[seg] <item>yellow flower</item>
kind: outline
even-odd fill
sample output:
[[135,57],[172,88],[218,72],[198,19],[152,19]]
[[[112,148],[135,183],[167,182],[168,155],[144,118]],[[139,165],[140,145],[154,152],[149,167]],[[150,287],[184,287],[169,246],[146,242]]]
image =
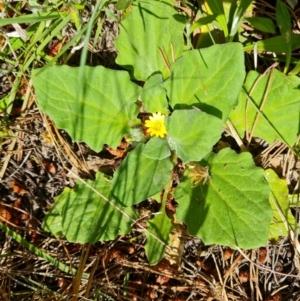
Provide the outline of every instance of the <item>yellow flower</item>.
[[165,116],[166,115],[162,115],[161,112],[157,112],[159,113],[154,113],[153,116],[150,116],[150,120],[146,120],[145,123],[145,127],[148,127],[147,132],[150,136],[154,136],[163,138],[166,133],[167,135],[167,133],[164,122]]

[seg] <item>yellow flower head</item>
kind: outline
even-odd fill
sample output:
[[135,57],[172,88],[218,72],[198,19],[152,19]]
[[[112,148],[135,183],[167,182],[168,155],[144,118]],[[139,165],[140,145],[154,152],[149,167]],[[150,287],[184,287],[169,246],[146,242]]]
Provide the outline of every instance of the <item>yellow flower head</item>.
[[153,116],[150,116],[150,120],[146,120],[145,123],[145,127],[148,127],[147,132],[150,136],[154,136],[163,138],[166,133],[167,135],[167,131],[164,123],[165,115],[162,115],[161,112],[157,112],[159,113],[154,113]]

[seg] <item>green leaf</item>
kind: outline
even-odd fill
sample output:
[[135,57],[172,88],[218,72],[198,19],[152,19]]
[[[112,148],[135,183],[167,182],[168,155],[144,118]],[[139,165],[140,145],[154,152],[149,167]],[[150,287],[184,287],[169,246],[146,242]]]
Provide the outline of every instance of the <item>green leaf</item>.
[[300,196],[299,192],[298,194],[294,193],[296,194],[289,195],[290,207],[298,208],[300,203]]
[[[270,203],[272,207],[273,213],[273,217],[271,222],[270,229],[269,239],[273,242],[277,242],[280,235],[281,236],[288,236],[289,232],[284,223],[284,219],[286,219],[287,223],[293,228],[295,224],[295,220],[289,209],[289,205],[288,190],[287,184],[285,180],[280,179],[274,171],[270,169],[265,171],[265,177],[271,189],[270,199]],[[279,210],[281,213],[280,215]]]
[[145,157],[156,160],[156,159],[161,160],[171,156],[171,152],[168,143],[165,139],[157,138],[155,137],[149,140],[149,141],[144,148],[142,153]]
[[146,145],[140,144],[131,152],[127,155],[114,175],[112,183],[112,189],[114,197],[120,201],[125,206],[131,206],[144,200],[162,190],[171,178],[172,163],[171,163],[169,158],[158,160],[150,159],[143,155],[144,146]]
[[231,26],[230,36],[233,38],[239,28],[241,20],[245,12],[250,5],[252,1],[253,0],[241,0],[234,14],[234,15]]
[[150,231],[145,233],[147,240],[145,245],[145,249],[146,255],[149,261],[150,265],[154,265],[158,263],[162,258],[164,254],[165,249],[165,245],[148,233],[150,232],[153,234],[167,245],[168,245],[170,240],[169,235],[173,228],[172,222],[171,221],[164,212],[159,212],[159,214],[155,215],[153,219],[152,219],[147,222],[147,229]]
[[147,79],[143,88],[141,97],[141,101],[142,101],[144,105],[144,109],[149,112],[155,113],[156,112],[160,112],[165,115],[169,114],[167,98],[166,97],[166,91],[162,85],[163,83],[163,79],[161,74],[160,73],[156,73]]
[[288,69],[290,63],[292,47],[291,34],[292,34],[291,21],[291,17],[287,7],[286,6],[281,0],[276,1],[276,18],[281,34],[284,38],[285,41],[284,46],[285,44],[286,59],[286,63],[284,71],[284,73],[286,73]]
[[211,13],[216,16],[216,21],[218,22],[222,29],[224,33],[225,39],[227,39],[228,35],[228,31],[226,18],[225,16],[223,4],[222,0],[208,0],[204,2],[208,10],[208,13]]
[[[245,89],[248,93],[254,87],[251,97],[252,101],[247,106],[247,98],[245,94],[240,97],[238,105],[229,117],[240,136],[244,136],[247,124],[249,133],[252,129],[256,115],[259,114],[259,118],[253,134],[254,137],[259,137],[271,143],[276,139],[278,139],[292,146],[295,142],[299,133],[299,120],[300,104],[299,91],[300,79],[296,76],[286,76],[281,72],[274,70],[272,81],[268,89],[267,88],[269,76],[267,75],[258,80],[259,74],[254,71],[249,72],[245,84]],[[266,95],[265,103],[263,107],[262,114],[257,112],[257,108],[259,108]]]
[[200,111],[194,109],[192,110],[177,110],[166,120],[166,124],[168,135],[167,139],[170,147],[184,162],[199,161],[212,150],[212,146],[219,140],[222,132],[222,121],[218,118]]
[[32,23],[46,21],[57,19],[61,18],[61,14],[56,12],[46,12],[48,13],[44,13],[32,14],[24,15],[12,18],[1,18],[0,21],[0,27],[17,23],[18,24],[28,23]]
[[54,66],[49,68],[37,75],[33,76],[33,82],[37,97],[38,104],[41,110],[52,118],[58,128],[65,129],[74,141],[85,141],[94,151],[100,151],[105,143],[114,148],[118,145],[124,134],[129,132],[130,126],[139,122],[137,118],[138,108],[135,103],[138,97],[141,88],[132,83],[127,72],[106,69],[103,67],[85,67],[82,80],[83,92],[83,96],[76,102],[79,93],[78,84],[79,68],[73,68],[66,66]]
[[[280,35],[275,37],[259,41],[254,44],[248,45],[244,47],[244,51],[248,52],[253,50],[255,44],[257,45],[257,50],[260,51],[269,51],[279,53],[285,52],[286,50],[286,46],[285,44],[286,42],[284,37]],[[300,35],[298,34],[293,34],[292,32],[291,36],[292,50],[298,49],[300,46]]]
[[191,27],[190,28],[189,32],[192,33],[193,33],[194,30],[198,28],[208,24],[212,22],[212,21],[216,19],[216,16],[214,15],[207,15],[203,17],[202,17],[193,23]]
[[175,190],[174,197],[179,204],[176,214],[177,218],[187,224],[190,235],[196,235],[203,239],[205,244],[219,244],[228,246],[234,248],[238,246],[241,248],[255,248],[266,244],[269,232],[269,228],[272,212],[269,202],[269,194],[270,190],[268,184],[264,181],[263,170],[255,166],[251,154],[246,153],[237,154],[229,148],[221,150],[218,154],[212,153],[206,157],[207,162],[200,163],[205,167],[208,163],[211,180],[206,184],[200,184],[194,188],[191,182],[191,179],[185,176],[182,183]]
[[171,106],[175,109],[197,107],[203,111],[219,118],[225,121],[233,108],[237,103],[239,93],[243,83],[245,74],[244,65],[244,54],[241,44],[235,43],[231,43],[223,45],[215,45],[205,49],[188,51],[183,53],[181,58],[171,65],[171,78],[165,81],[164,86],[166,87]]
[[[94,243],[100,240],[105,241],[114,239],[118,236],[130,232],[132,220],[127,217],[107,202],[99,197],[98,195],[83,183],[78,183],[74,189],[65,188],[62,194],[55,198],[58,203],[49,212],[44,222],[44,228],[55,234],[62,233],[69,241],[83,243]],[[109,199],[111,199],[110,188],[111,184],[102,173],[97,173],[95,181],[87,181],[93,188],[100,192]],[[132,208],[121,209],[128,214],[132,218],[138,217]],[[120,206],[119,202],[113,201],[116,206]]]
[[248,17],[244,19],[244,20],[249,23],[256,29],[262,32],[269,33],[276,33],[276,28],[273,22],[270,18],[258,17]]
[[296,65],[289,73],[289,75],[297,75],[300,71],[300,61],[298,61]]
[[127,9],[131,4],[132,6],[133,0],[118,0],[116,4],[116,9],[119,10],[123,10]]
[[[290,14],[287,7],[286,6],[281,0],[278,0],[276,4],[276,20],[279,27],[281,33],[284,37],[288,38],[286,35],[286,34],[291,32],[291,19]],[[286,40],[286,42],[291,42],[288,40]]]
[[175,59],[181,56],[183,49],[183,29],[185,25],[172,16],[177,13],[170,2],[160,1],[144,1],[135,3],[134,2],[131,14],[120,24],[120,35],[115,41],[116,48],[118,49],[119,54],[116,60],[117,63],[132,73],[132,77],[138,80],[145,80],[151,75],[159,71],[162,73],[164,78],[169,77],[169,71],[165,64],[161,51],[165,53],[169,62],[173,62],[173,54]]
[[45,231],[51,232],[54,236],[59,237],[63,236],[64,234],[62,227],[62,220],[61,211],[64,204],[64,199],[62,198],[56,198],[56,200],[54,204],[53,204],[51,208],[46,215],[43,222],[42,227]]

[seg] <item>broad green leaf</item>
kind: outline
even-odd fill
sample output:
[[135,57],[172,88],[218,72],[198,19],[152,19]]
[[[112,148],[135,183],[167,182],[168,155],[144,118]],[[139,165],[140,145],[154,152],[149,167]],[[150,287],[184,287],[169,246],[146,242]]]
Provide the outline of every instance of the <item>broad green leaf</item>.
[[[245,89],[248,94],[254,85],[254,91],[250,94],[253,104],[249,99],[247,104],[247,98],[245,94],[240,97],[238,105],[229,117],[231,121],[240,135],[243,136],[246,129],[246,123],[248,126],[248,131],[251,132],[255,118],[259,114],[258,121],[252,136],[263,138],[271,144],[276,138],[292,146],[295,142],[299,133],[299,123],[300,101],[299,93],[300,79],[296,76],[286,76],[281,72],[274,70],[273,77],[267,90],[269,75],[266,75],[257,80],[260,75],[254,71],[249,72],[245,84]],[[256,108],[259,108],[265,96],[265,103],[263,107],[262,114],[258,112]]]
[[51,208],[47,213],[45,217],[43,222],[42,227],[45,231],[51,232],[54,236],[59,237],[60,237],[65,234],[64,233],[62,227],[62,220],[61,211],[64,204],[64,199],[62,198],[58,198],[60,199],[56,199],[55,203],[53,204]]
[[173,16],[176,12],[171,2],[159,1],[145,1],[133,3],[132,12],[120,25],[120,34],[115,43],[119,53],[116,62],[124,68],[129,70],[132,74],[132,77],[138,80],[145,80],[151,75],[159,71],[162,73],[164,78],[169,77],[169,71],[165,64],[162,52],[166,55],[167,60],[171,63],[173,59],[180,57],[183,51],[183,29],[185,25],[178,21]]
[[166,121],[166,125],[168,133],[167,139],[170,147],[184,162],[199,161],[212,150],[212,146],[219,140],[222,132],[222,120],[216,117],[194,109],[190,110],[175,110],[171,116]]
[[272,20],[273,19],[261,17],[248,17],[244,19],[244,20],[249,23],[256,29],[262,32],[269,33],[274,33],[276,32],[276,28]]
[[132,83],[127,72],[106,69],[103,67],[85,67],[83,75],[83,96],[76,102],[78,90],[78,82],[79,68],[73,68],[66,66],[53,66],[38,74],[33,76],[33,83],[35,88],[38,104],[41,110],[52,118],[58,128],[65,129],[74,141],[85,141],[94,151],[100,151],[105,143],[114,148],[118,145],[124,134],[129,132],[130,126],[139,122],[137,118],[138,108],[135,103],[138,97],[141,88]]
[[114,197],[125,206],[131,206],[144,200],[162,190],[171,178],[172,163],[171,163],[169,158],[158,160],[151,159],[143,155],[144,146],[146,145],[140,144],[131,152],[127,155],[114,175],[112,183],[112,189]]
[[[55,198],[58,203],[48,214],[44,222],[44,228],[56,233],[62,233],[69,241],[83,243],[94,243],[101,240],[105,241],[114,239],[118,236],[130,232],[132,220],[101,198],[92,190],[83,183],[77,183],[75,189],[65,188],[62,194]],[[98,173],[95,181],[87,181],[92,187],[101,193],[106,197],[111,200],[110,188],[111,184],[102,173]],[[132,208],[121,209],[132,218],[138,217]],[[121,207],[118,202],[112,200],[115,205]],[[61,229],[59,232],[59,225]]]
[[145,245],[145,249],[146,255],[149,261],[150,265],[154,265],[158,263],[162,258],[164,254],[165,249],[165,245],[156,239],[151,235],[150,236],[149,231],[162,241],[168,246],[170,240],[169,235],[173,228],[172,222],[171,221],[164,212],[159,212],[159,214],[155,215],[153,219],[149,220],[147,223],[147,228],[149,232],[145,232],[146,237],[147,241]]
[[165,139],[158,138],[154,137],[155,138],[150,139],[146,145],[143,150],[143,156],[147,157],[148,158],[156,160],[156,159],[161,160],[171,156],[171,152],[168,143]]
[[[262,40],[254,44],[248,45],[244,47],[244,51],[248,52],[253,50],[254,49],[254,45],[257,44],[257,50],[260,51],[269,51],[279,53],[285,52],[286,50],[285,39],[282,35],[271,38]],[[293,34],[293,32],[291,36],[292,50],[298,49],[300,46],[300,35],[298,34]]]
[[[273,170],[269,169],[264,172],[267,181],[271,189],[270,198],[270,203],[272,207],[273,213],[273,217],[271,222],[270,229],[269,239],[273,242],[277,242],[280,235],[281,236],[289,236],[289,232],[284,223],[283,217],[292,228],[293,228],[295,224],[295,220],[289,209],[290,202],[288,196],[288,189],[286,181],[279,178],[277,174]],[[279,209],[282,213],[280,215]]]
[[166,91],[163,87],[162,85],[163,83],[163,79],[161,74],[160,73],[156,73],[148,78],[143,88],[141,98],[142,103],[143,101],[144,108],[146,111],[154,113],[156,112],[160,112],[164,114],[168,114],[169,112],[168,108],[168,104],[166,96]]
[[177,218],[187,224],[189,233],[198,236],[203,239],[205,244],[219,244],[228,246],[234,248],[237,246],[241,248],[255,248],[266,244],[269,232],[269,228],[272,212],[269,202],[269,194],[270,190],[268,184],[264,181],[263,170],[255,166],[251,154],[247,153],[237,154],[229,148],[221,150],[218,154],[212,153],[206,157],[207,162],[200,163],[204,166],[208,165],[211,179],[207,184],[200,184],[194,188],[189,177],[185,176],[182,183],[177,187],[174,193],[174,197],[179,204],[176,214]]
[[244,65],[244,54],[241,44],[235,43],[231,43],[223,45],[215,45],[205,49],[188,51],[183,53],[181,58],[171,65],[171,77],[163,84],[166,87],[171,106],[176,109],[183,108],[190,108],[194,106],[199,108],[203,111],[219,118],[225,121],[233,108],[237,103],[239,93],[243,83],[245,74]]

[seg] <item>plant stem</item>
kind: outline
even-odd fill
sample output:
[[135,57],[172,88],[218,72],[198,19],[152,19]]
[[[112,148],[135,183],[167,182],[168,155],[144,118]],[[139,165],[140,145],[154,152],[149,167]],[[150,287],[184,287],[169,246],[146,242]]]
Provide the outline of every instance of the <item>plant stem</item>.
[[178,158],[176,153],[174,152],[176,151],[171,150],[171,154],[170,158],[171,162],[173,165],[175,167],[177,163],[177,158]]

